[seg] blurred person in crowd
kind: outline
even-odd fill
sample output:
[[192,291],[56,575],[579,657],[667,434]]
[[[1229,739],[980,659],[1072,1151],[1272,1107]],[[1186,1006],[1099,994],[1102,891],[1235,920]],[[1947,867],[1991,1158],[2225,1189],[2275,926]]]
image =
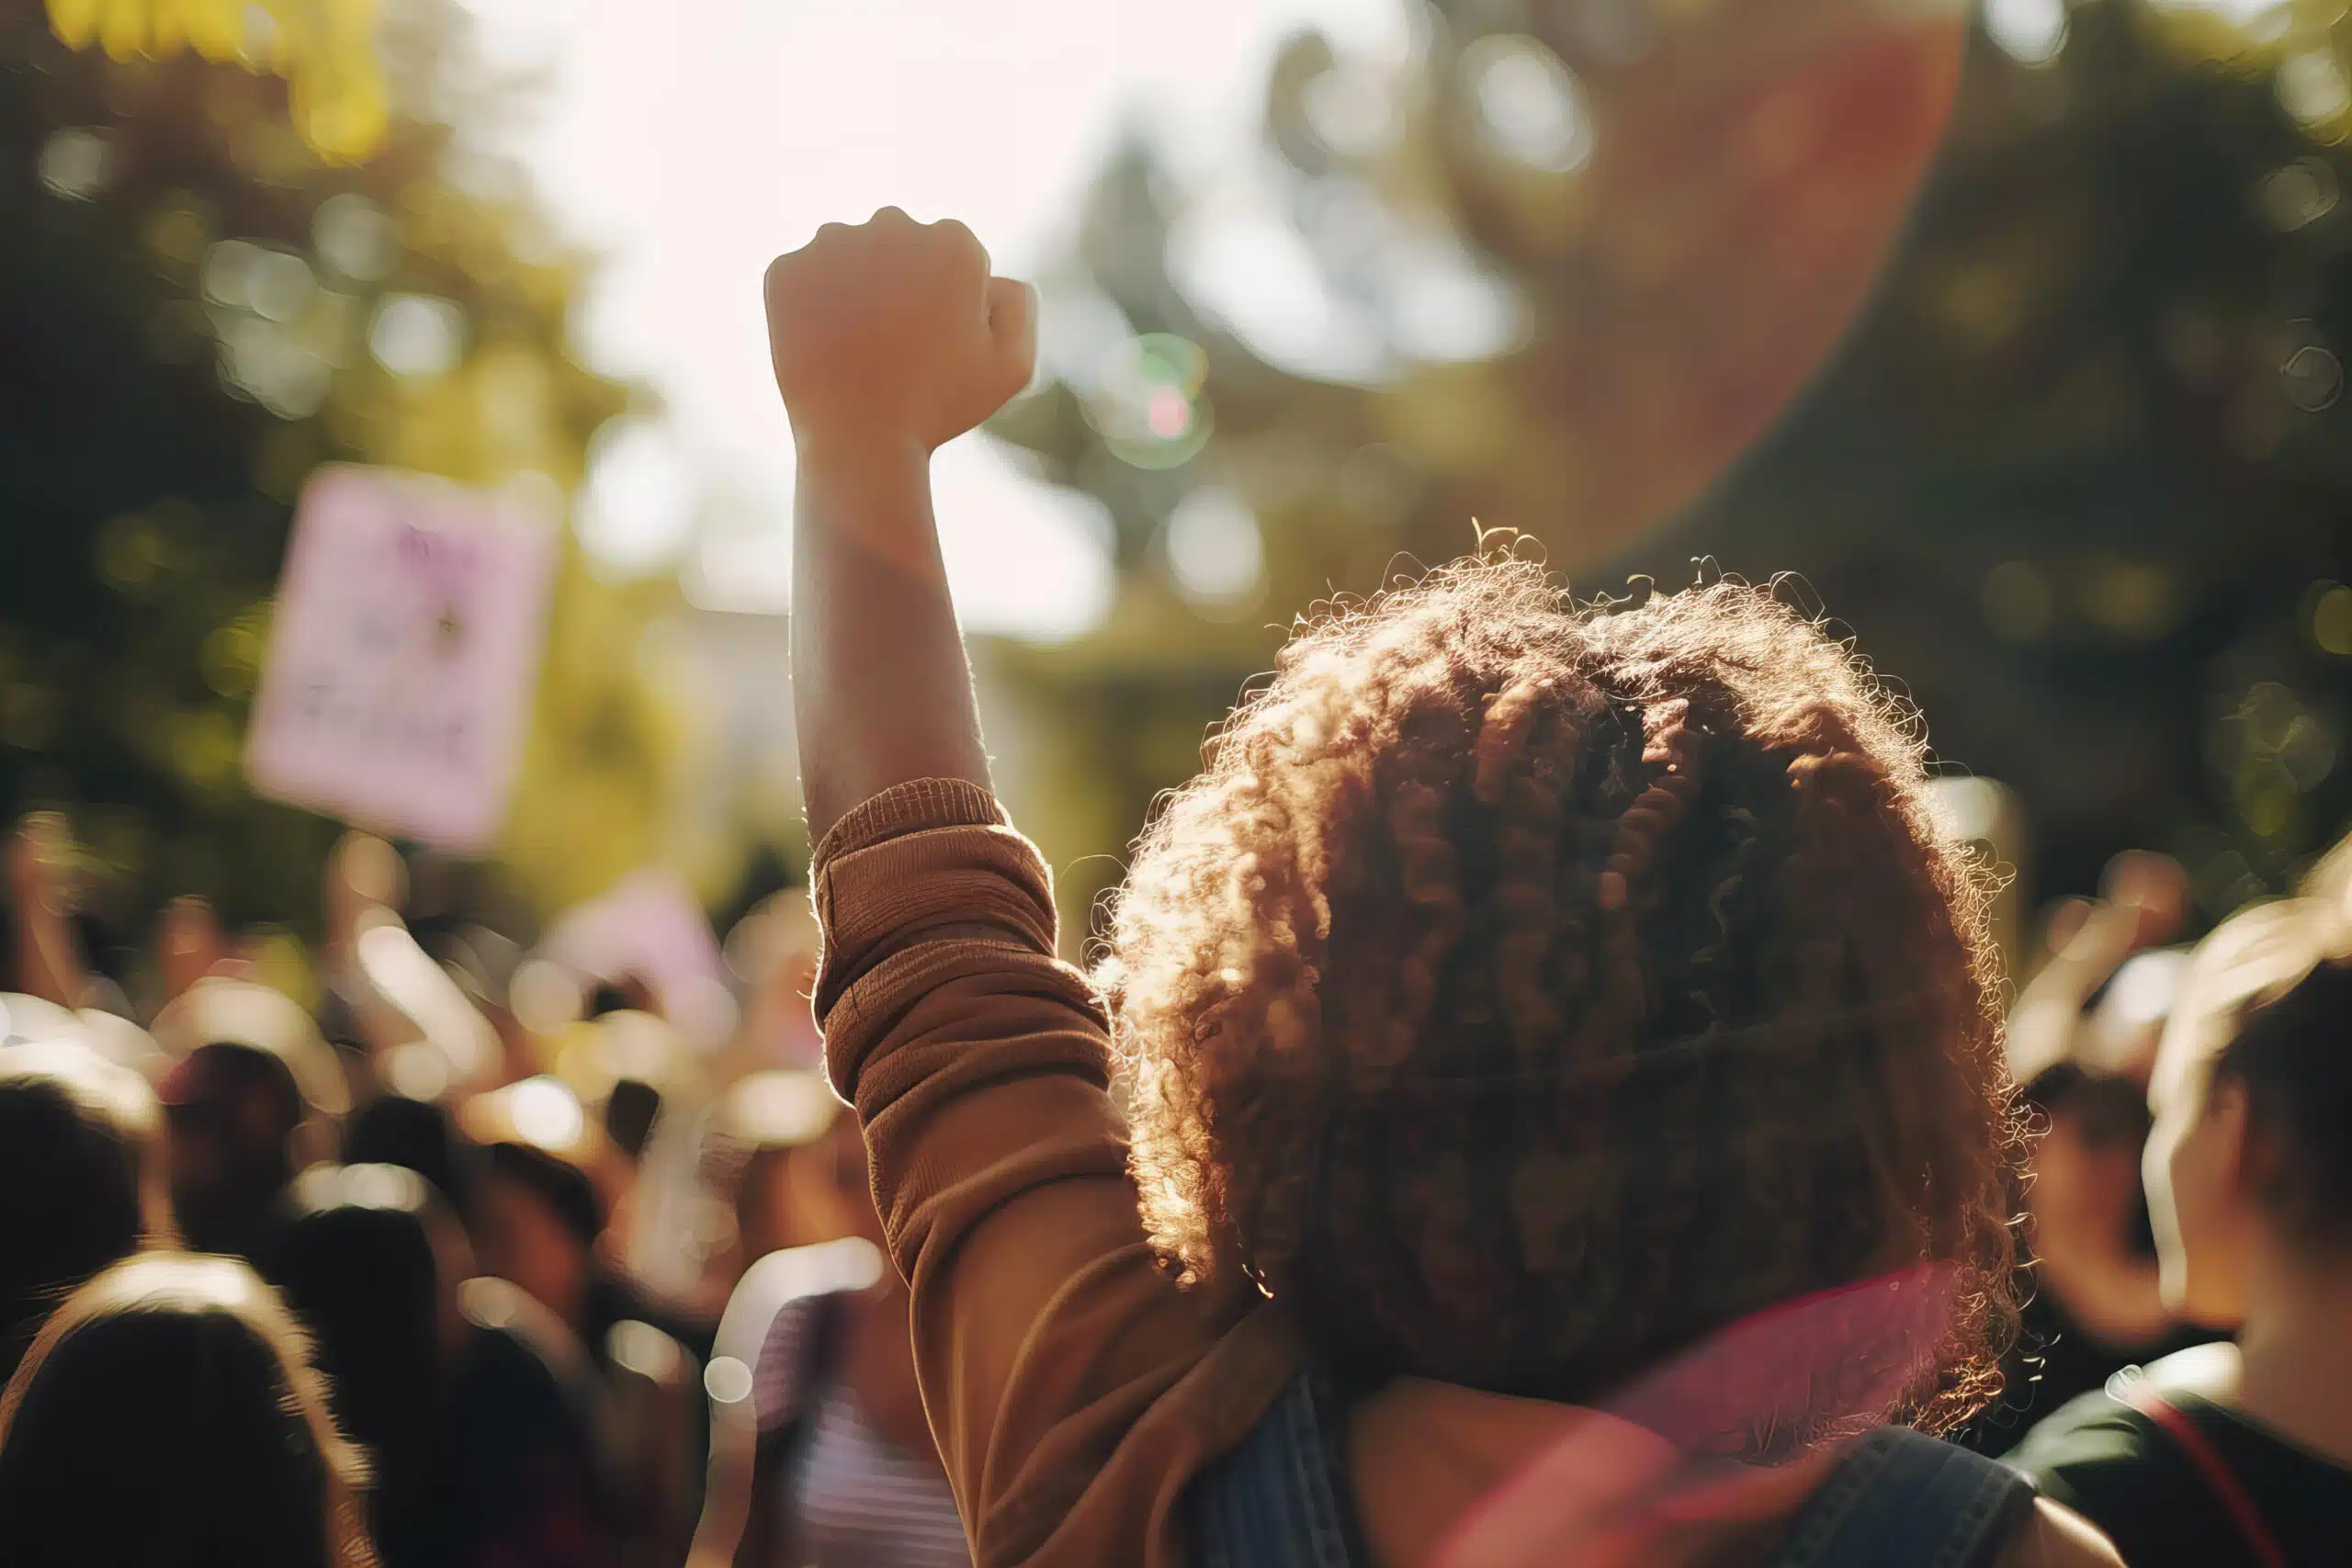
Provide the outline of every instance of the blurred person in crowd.
[[854,1121],[840,1115],[844,1107],[814,1070],[782,1068],[751,1074],[732,1084],[721,1098],[715,1119],[714,1136],[727,1149],[740,1255],[746,1267],[773,1253],[869,1233],[875,1222],[862,1145]]
[[2012,1457],[2044,1490],[2101,1524],[2136,1568],[2275,1568],[2342,1560],[2352,1532],[2352,905],[2323,884],[2323,893],[2257,906],[2227,920],[2196,950],[2180,1004],[2164,1035],[2150,1089],[2156,1123],[2144,1157],[2166,1305],[2188,1321],[2235,1337],[2169,1355],[2078,1398],[2038,1426]]
[[657,1540],[670,1538],[682,1552],[698,1506],[705,1437],[699,1372],[708,1358],[717,1325],[647,1286],[613,1257],[606,1247],[613,1195],[625,1179],[624,1159],[567,1086],[552,1077],[535,1077],[470,1100],[460,1113],[460,1126],[483,1153],[473,1231],[481,1266],[529,1295],[599,1379],[616,1427],[632,1512]]
[[2211,1334],[2178,1322],[2161,1299],[2154,1241],[2139,1168],[2151,1124],[2145,1095],[2157,1045],[2188,962],[2186,950],[2172,946],[2187,917],[2187,880],[2177,862],[2133,851],[2109,863],[2098,899],[2062,902],[2049,918],[2046,957],[2012,1008],[2007,1040],[2011,1070],[2032,1121],[2031,1170],[2020,1198],[2028,1218],[2031,1286],[2002,1405],[1984,1418],[1974,1437],[1988,1448],[2007,1447],[2022,1432],[2025,1419],[2044,1416],[2133,1361],[2201,1343]]
[[251,982],[212,976],[197,982],[156,1016],[153,1034],[175,1062],[159,1086],[169,1122],[173,1208],[189,1247],[256,1258],[265,1246],[286,1187],[302,1168],[334,1154],[340,1119],[350,1106],[342,1067],[305,1011],[280,993]]
[[26,818],[7,837],[5,869],[13,949],[11,956],[16,989],[72,1010],[89,1005],[96,987],[79,933],[74,930],[69,885],[70,839],[62,818],[43,811]]
[[724,950],[727,965],[743,987],[745,1001],[735,1044],[727,1055],[746,1072],[774,1067],[815,1068],[821,1065],[822,1046],[809,1006],[818,967],[819,935],[805,889],[795,888],[770,896],[756,906],[729,932]]
[[589,995],[586,1017],[565,1032],[554,1070],[588,1103],[594,1104],[606,1136],[634,1173],[643,1159],[666,1105],[698,1078],[687,1042],[664,1016],[652,1009],[631,1005],[632,999],[650,1001],[652,994],[639,982],[631,989],[599,984]]
[[365,1461],[337,1430],[300,1331],[272,1290],[237,1259],[153,1252],[115,1265],[81,1288],[51,1317],[0,1398],[0,1561],[17,1568],[355,1568],[376,1561],[360,1518]]
[[473,1273],[469,1247],[454,1216],[415,1172],[392,1165],[315,1166],[293,1184],[287,1221],[272,1247],[266,1273],[312,1335],[339,1425],[371,1458],[370,1527],[386,1568],[552,1568],[615,1562],[620,1523],[605,1514],[613,1498],[595,1442],[592,1411],[568,1392],[526,1336],[471,1320],[460,1308],[459,1285]]
[[323,993],[319,1009],[321,1028],[337,1045],[355,1045],[368,1051],[386,1048],[409,1037],[409,1025],[390,1009],[365,975],[358,953],[358,939],[371,925],[388,917],[397,920],[408,886],[407,866],[392,845],[368,834],[352,832],[338,841],[324,873],[324,938],[319,955]]
[[[1579,1429],[1666,1441],[1717,1483],[1665,1506],[1652,1472],[1590,1517],[1624,1562],[2114,1563],[2097,1532],[1992,1461],[1893,1426],[1843,1449],[1831,1439],[1893,1416],[1937,1431],[1982,1404],[2014,1320],[2007,1201],[2014,1152],[1984,887],[1927,809],[1917,731],[1840,646],[1765,591],[1725,581],[1608,613],[1576,607],[1527,561],[1491,554],[1300,631],[1267,687],[1217,735],[1207,773],[1166,801],[1136,850],[1097,990],[1060,962],[1046,868],[996,805],[930,506],[927,456],[1022,389],[1034,365],[1034,297],[997,278],[969,231],[888,210],[777,261],[767,276],[772,351],[798,457],[793,691],[826,960],[815,995],[831,1073],[865,1126],[888,1251],[908,1280],[918,1378],[978,1560],[1007,1562],[1433,1563],[1495,1489]],[[1611,1418],[1612,1389],[1757,1315],[1827,1292],[1909,1293],[1943,1309],[1894,1345],[1894,1377],[1850,1383],[1880,1348],[1825,1335],[1806,1360],[1684,1387],[1679,1408]],[[1577,1560],[1555,1535],[1520,1542],[1527,1562]],[[1128,1115],[1109,1083],[1114,1048],[1131,1076]]]
[[651,1324],[701,1358],[707,1355],[715,1325],[659,1297],[604,1252],[604,1241],[615,1197],[625,1182],[622,1156],[570,1089],[551,1077],[536,1077],[473,1099],[462,1112],[459,1124],[483,1155],[476,1240],[484,1268],[525,1289],[569,1325],[600,1363],[606,1358],[602,1341],[616,1323],[631,1319]]
[[381,1095],[353,1111],[345,1131],[342,1154],[348,1165],[382,1164],[407,1168],[424,1179],[469,1232],[481,1186],[482,1153],[467,1139],[449,1110],[441,1103],[410,1099],[397,1093]]
[[151,1088],[136,1074],[75,1043],[35,1043],[0,1047],[0,1382],[11,1374],[50,1311],[86,1280],[145,1245],[170,1245],[175,1237],[166,1194],[161,1109]]
[[473,1235],[483,1269],[526,1291],[566,1325],[592,1357],[601,1354],[598,1329],[609,1326],[593,1301],[598,1269],[597,1248],[607,1218],[612,1167],[618,1158],[570,1089],[550,1077],[534,1077],[467,1101],[460,1113],[460,1127],[483,1155]]
[[[767,1153],[782,1156],[752,1188],[747,1247],[797,1234],[805,1237],[760,1255],[744,1275],[722,1320],[711,1382],[716,1394],[711,1478],[695,1558],[696,1567],[967,1568],[970,1550],[927,1422],[910,1344],[907,1286],[882,1257],[882,1224],[873,1205],[862,1136],[853,1118],[818,1110],[831,1098],[814,1074],[779,1071],[739,1087],[728,1111]],[[850,1228],[819,1239],[803,1227],[827,1227],[837,1214]]]
[[235,962],[226,936],[209,902],[198,896],[182,896],[167,905],[159,922],[156,943],[159,976],[166,1001],[180,997],[198,982],[224,972]]

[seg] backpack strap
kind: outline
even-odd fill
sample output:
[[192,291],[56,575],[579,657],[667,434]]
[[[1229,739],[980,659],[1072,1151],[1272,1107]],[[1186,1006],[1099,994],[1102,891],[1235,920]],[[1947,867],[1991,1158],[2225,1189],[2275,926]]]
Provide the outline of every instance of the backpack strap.
[[2123,1380],[2122,1386],[2111,1391],[2113,1396],[2155,1423],[2189,1461],[2229,1516],[2260,1568],[2288,1568],[2288,1560],[2257,1506],[2222,1455],[2185,1410],[2166,1400],[2143,1375]]
[[1794,1518],[1790,1533],[1768,1562],[1769,1568],[1989,1568],[2035,1501],[2033,1485],[2023,1474],[1990,1460],[1906,1428],[1886,1426],[1856,1441]]

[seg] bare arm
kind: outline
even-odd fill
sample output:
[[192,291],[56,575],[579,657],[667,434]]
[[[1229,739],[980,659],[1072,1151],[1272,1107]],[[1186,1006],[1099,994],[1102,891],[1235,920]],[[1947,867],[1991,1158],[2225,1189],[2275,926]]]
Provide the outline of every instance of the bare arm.
[[802,773],[814,848],[810,884],[826,942],[814,998],[833,1084],[857,1108],[888,1254],[910,1287],[909,1323],[926,1414],[981,1568],[1090,1568],[1106,1562],[1177,1568],[1182,1483],[1242,1434],[1296,1367],[1277,1323],[1236,1292],[1182,1292],[1156,1264],[1138,1217],[1124,1119],[1111,1093],[1107,1021],[1085,978],[1058,960],[1050,875],[992,799],[962,649],[938,556],[926,470],[931,450],[985,417],[1026,382],[1033,304],[1023,286],[989,277],[986,254],[960,225],[922,226],[888,210],[856,229],[829,228],[768,275],[772,348],[800,461],[794,657]]
[[1999,1559],[1998,1568],[2125,1568],[2113,1544],[2092,1523],[2068,1509],[2045,1498],[2037,1500],[2036,1509]]
[[1026,384],[1034,356],[1034,299],[1025,286],[989,276],[987,253],[961,224],[920,225],[892,208],[854,228],[829,224],[809,245],[772,265],[766,287],[772,352],[798,455],[793,641],[795,703],[811,840],[820,840],[846,810],[894,784],[929,777],[989,784],[966,659],[941,559],[930,495],[929,457],[934,447],[978,423]]
[[818,841],[850,807],[896,784],[924,778],[955,778],[989,787],[990,781],[965,654],[940,556],[932,507],[928,453],[908,445],[842,443],[819,436],[803,445],[798,454],[792,642],[795,705],[810,838]]

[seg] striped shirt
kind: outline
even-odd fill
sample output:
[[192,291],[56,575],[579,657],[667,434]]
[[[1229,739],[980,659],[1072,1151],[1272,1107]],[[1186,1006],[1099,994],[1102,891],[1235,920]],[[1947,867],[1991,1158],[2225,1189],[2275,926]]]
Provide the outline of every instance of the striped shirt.
[[755,1379],[755,1399],[762,1427],[770,1429],[796,1417],[813,1400],[808,1429],[791,1463],[771,1483],[782,1486],[781,1515],[796,1522],[787,1532],[797,1547],[798,1561],[786,1568],[971,1568],[967,1538],[949,1487],[935,1455],[904,1450],[871,1424],[849,1387],[832,1378],[833,1368],[818,1369],[815,1387],[802,1388],[807,1337],[815,1323],[819,1298],[801,1298],[779,1312],[762,1351]]

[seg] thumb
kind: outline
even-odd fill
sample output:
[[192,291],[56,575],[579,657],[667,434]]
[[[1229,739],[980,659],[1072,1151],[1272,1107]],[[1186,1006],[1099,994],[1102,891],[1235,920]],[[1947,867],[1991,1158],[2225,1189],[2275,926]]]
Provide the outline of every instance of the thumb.
[[1003,386],[1002,396],[1008,400],[1026,388],[1034,373],[1036,353],[1037,323],[1037,295],[1031,285],[1012,278],[992,277],[988,282],[986,299],[990,336],[997,348]]

